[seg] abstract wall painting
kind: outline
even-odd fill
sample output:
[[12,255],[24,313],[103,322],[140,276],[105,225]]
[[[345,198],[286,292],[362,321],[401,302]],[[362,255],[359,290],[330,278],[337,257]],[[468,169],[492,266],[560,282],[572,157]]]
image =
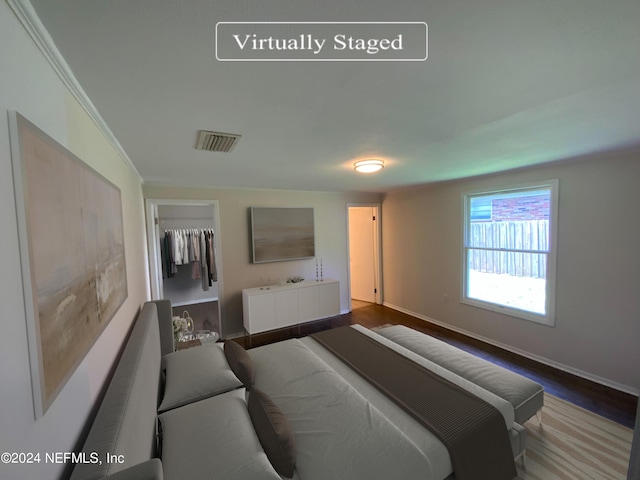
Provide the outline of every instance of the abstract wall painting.
[[119,189],[34,125],[16,112],[10,112],[11,144],[27,323],[35,413],[36,418],[44,414],[115,314],[128,296],[126,273],[121,195]]
[[251,247],[252,263],[263,263],[302,259],[313,257],[315,253],[314,208],[286,208],[252,207],[249,209],[251,228]]

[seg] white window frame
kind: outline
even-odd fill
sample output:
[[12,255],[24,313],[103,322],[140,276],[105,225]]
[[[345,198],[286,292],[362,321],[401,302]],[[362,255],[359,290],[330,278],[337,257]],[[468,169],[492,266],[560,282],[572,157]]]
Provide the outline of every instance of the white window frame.
[[[550,326],[555,326],[555,301],[556,279],[558,199],[558,189],[559,183],[557,179],[540,182],[534,182],[492,189],[488,188],[462,193],[463,217],[462,266],[462,279],[461,302],[465,304],[508,315],[514,317]],[[549,236],[549,249],[547,253],[546,277],[546,297],[545,314],[540,314],[473,298],[467,297],[468,281],[468,252],[473,248],[468,245],[468,233],[470,221],[470,198],[477,196],[502,194],[537,189],[550,189]]]

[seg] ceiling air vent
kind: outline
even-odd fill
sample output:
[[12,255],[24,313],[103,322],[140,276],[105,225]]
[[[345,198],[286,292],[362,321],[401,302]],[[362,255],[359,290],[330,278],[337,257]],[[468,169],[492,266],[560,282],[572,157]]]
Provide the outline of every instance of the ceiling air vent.
[[215,152],[229,152],[234,148],[241,136],[241,135],[207,131],[199,131],[196,145],[196,149]]

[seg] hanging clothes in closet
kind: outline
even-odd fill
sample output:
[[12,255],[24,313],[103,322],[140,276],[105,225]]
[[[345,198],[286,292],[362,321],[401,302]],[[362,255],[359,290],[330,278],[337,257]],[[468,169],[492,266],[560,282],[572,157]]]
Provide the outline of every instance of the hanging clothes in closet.
[[217,272],[215,256],[215,236],[212,229],[167,229],[161,246],[162,265],[164,278],[172,278],[178,271],[178,266],[185,265],[191,265],[191,279],[196,280],[201,280],[203,290],[207,291],[217,280]]

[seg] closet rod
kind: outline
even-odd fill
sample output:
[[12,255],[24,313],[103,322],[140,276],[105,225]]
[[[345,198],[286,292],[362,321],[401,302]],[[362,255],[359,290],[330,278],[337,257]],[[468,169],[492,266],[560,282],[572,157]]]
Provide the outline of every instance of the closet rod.
[[166,232],[169,231],[195,231],[193,230],[208,231],[214,233],[216,233],[215,232],[213,227],[174,227],[170,228],[162,228],[162,231]]
[[210,217],[195,217],[191,218],[181,217],[158,217],[159,221],[173,220],[186,221],[195,220],[199,221],[204,220],[212,222],[213,217],[212,216]]

